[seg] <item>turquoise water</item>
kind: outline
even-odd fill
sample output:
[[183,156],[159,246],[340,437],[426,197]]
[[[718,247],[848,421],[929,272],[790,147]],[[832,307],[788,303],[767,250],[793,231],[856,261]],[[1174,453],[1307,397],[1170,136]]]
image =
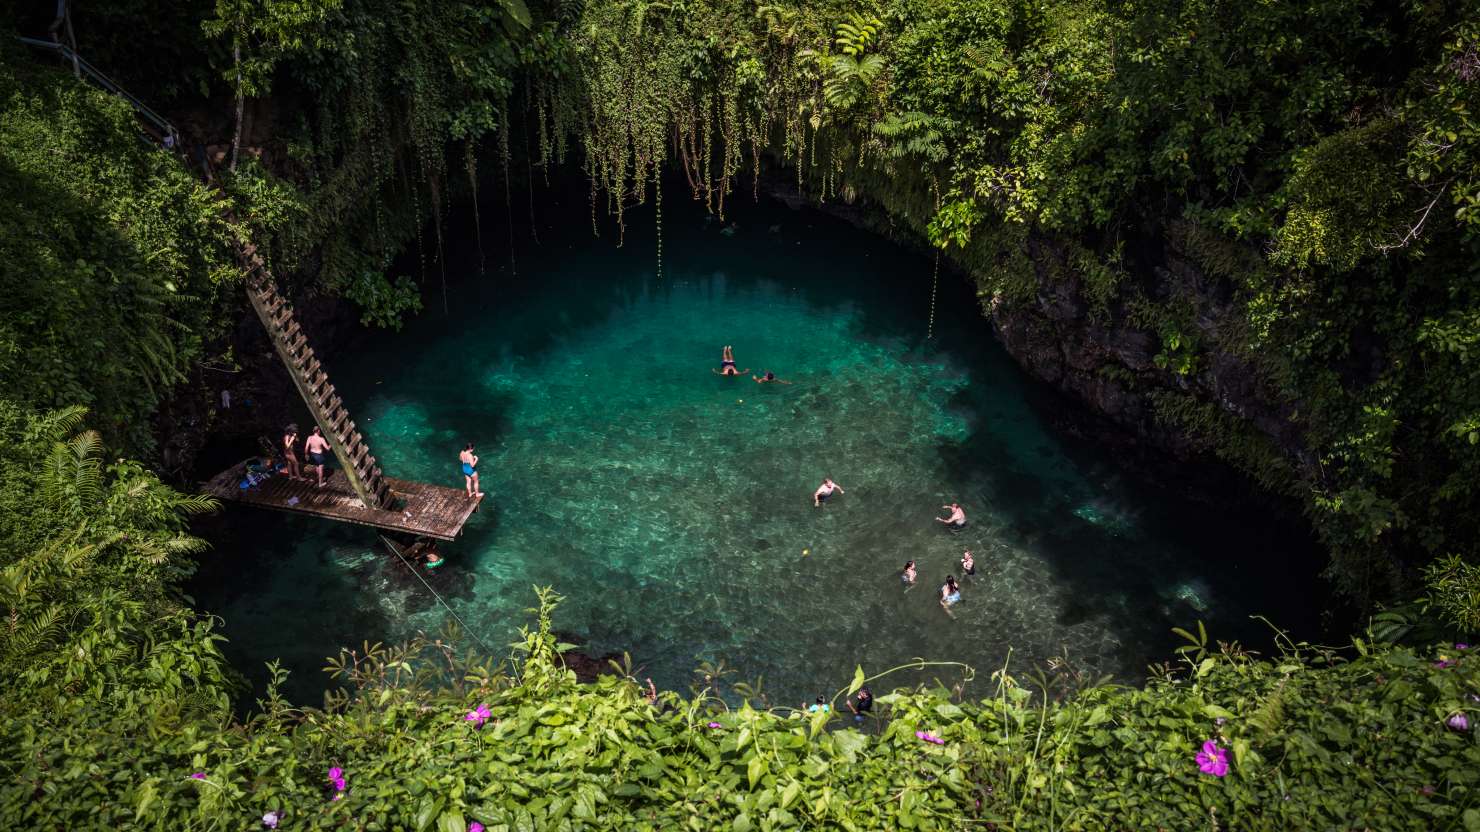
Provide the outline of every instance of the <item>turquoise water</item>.
[[[1017,667],[1067,653],[1079,666],[1131,679],[1177,644],[1168,629],[1205,619],[1215,637],[1268,640],[1248,616],[1259,612],[1297,630],[1313,627],[1316,554],[1303,538],[1256,515],[1183,500],[1180,483],[1166,489],[1128,477],[1097,451],[1048,429],[1043,415],[1066,404],[1028,381],[992,339],[968,285],[943,277],[929,341],[931,262],[817,213],[771,205],[741,206],[734,226],[670,208],[665,229],[663,278],[656,278],[651,230],[630,228],[625,246],[591,236],[584,205],[546,206],[540,245],[523,244],[514,276],[502,259],[480,277],[472,244],[450,252],[449,314],[443,315],[433,266],[427,312],[398,333],[377,333],[327,359],[336,381],[389,473],[462,487],[456,454],[466,440],[477,443],[486,502],[430,581],[483,641],[501,652],[527,620],[533,585],[550,585],[565,596],[556,627],[589,640],[591,651],[627,651],[661,687],[684,687],[700,661],[724,661],[786,704],[846,685],[856,663],[873,672],[922,656],[996,669],[1011,650]],[[336,646],[437,631],[447,613],[364,529],[231,507],[209,534],[218,544],[194,589],[201,606],[223,617],[233,657],[249,669],[274,656],[296,670],[299,694],[322,687],[318,670]],[[949,614],[938,605],[936,589],[966,549],[975,552],[978,570]],[[723,344],[732,344],[741,368],[774,370],[789,386],[714,375]],[[931,520],[948,501],[962,502],[971,524],[956,533]],[[810,496],[824,475],[847,490],[819,510]],[[896,577],[907,558],[918,561],[919,584],[909,589]]]

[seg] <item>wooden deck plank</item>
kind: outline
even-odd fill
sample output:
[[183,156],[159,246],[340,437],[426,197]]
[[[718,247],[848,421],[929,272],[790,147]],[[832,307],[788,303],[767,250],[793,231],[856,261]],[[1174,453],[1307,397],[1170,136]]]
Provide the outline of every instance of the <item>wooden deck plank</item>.
[[202,490],[220,499],[258,507],[302,514],[450,541],[455,539],[483,499],[468,499],[464,489],[385,477],[398,501],[404,500],[404,506],[398,509],[367,508],[355,495],[343,473],[336,469],[330,472],[322,489],[311,483],[294,482],[285,476],[272,476],[250,490],[237,487],[245,475],[246,461],[219,473],[204,485]]

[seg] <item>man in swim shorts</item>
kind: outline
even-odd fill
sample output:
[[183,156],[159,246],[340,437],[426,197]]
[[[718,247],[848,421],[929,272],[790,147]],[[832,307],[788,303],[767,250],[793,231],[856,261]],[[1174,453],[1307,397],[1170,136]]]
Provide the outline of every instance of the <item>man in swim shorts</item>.
[[751,372],[749,368],[743,371],[738,370],[733,355],[732,347],[727,345],[722,348],[722,364],[720,370],[711,370],[723,376],[737,376]]
[[474,444],[469,442],[460,454],[461,471],[465,478],[465,484],[469,498],[477,498],[484,495],[479,489],[478,474],[476,468],[479,458],[473,453]]
[[792,382],[778,379],[773,372],[766,370],[762,376],[752,376],[753,380],[758,383],[767,383],[769,382],[789,385]]
[[822,483],[814,493],[814,507],[820,507],[821,503],[830,498],[835,491],[838,493],[846,493],[842,488],[829,478],[825,477]]
[[947,505],[941,507],[951,510],[949,518],[934,518],[939,522],[945,524],[949,527],[955,529],[962,529],[966,524],[966,517],[961,507],[957,502]]
[[317,487],[323,488],[324,484],[324,468],[326,461],[326,454],[330,447],[328,441],[322,436],[320,427],[315,426],[305,442],[305,449],[309,462],[309,466],[315,468],[317,475]]

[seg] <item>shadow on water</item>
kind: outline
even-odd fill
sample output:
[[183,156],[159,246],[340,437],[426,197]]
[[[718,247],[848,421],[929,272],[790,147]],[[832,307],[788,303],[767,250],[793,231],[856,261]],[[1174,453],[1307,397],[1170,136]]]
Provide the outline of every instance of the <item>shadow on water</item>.
[[[749,677],[764,672],[785,696],[844,682],[856,659],[872,670],[919,655],[968,659],[981,670],[999,664],[1009,648],[1034,660],[1083,649],[1094,666],[1128,679],[1176,645],[1169,629],[1205,619],[1213,636],[1264,646],[1269,635],[1246,616],[1260,612],[1302,634],[1315,633],[1318,553],[1305,531],[1281,526],[1233,505],[1188,501],[1185,483],[1137,481],[1098,448],[1050,428],[1044,412],[1069,405],[1026,377],[992,339],[970,284],[942,274],[935,303],[935,339],[929,341],[932,262],[812,210],[738,202],[723,225],[682,204],[665,212],[664,278],[656,279],[650,212],[632,210],[624,248],[590,238],[586,199],[557,194],[540,206],[542,216],[563,222],[520,244],[517,277],[498,266],[478,276],[476,251],[449,247],[450,316],[436,303],[399,333],[364,332],[336,360],[336,381],[389,472],[462,487],[455,454],[465,441],[477,441],[485,490],[494,495],[428,582],[488,644],[505,645],[540,584],[569,596],[556,626],[588,639],[592,651],[627,650],[664,686],[681,687],[699,658],[723,659]],[[278,655],[299,674],[297,691],[319,690],[322,659],[342,644],[398,638],[439,623],[437,603],[404,567],[389,562],[370,531],[230,508],[216,533],[218,561],[196,581],[204,608],[224,615],[232,658],[246,670]],[[933,602],[934,588],[967,545],[976,551],[979,569],[953,622]],[[713,376],[724,343],[734,343],[740,366],[801,375],[787,388]],[[961,500],[974,523],[954,537],[927,518],[950,499]],[[837,475],[850,494],[819,511],[805,498],[823,471]],[[921,558],[922,584],[903,592],[895,574],[905,558]]]

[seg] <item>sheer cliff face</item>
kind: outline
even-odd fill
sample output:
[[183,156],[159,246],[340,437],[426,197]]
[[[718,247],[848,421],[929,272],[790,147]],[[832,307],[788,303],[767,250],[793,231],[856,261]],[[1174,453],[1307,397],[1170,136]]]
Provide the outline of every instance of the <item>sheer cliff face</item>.
[[1175,298],[1188,308],[1200,351],[1194,369],[1182,373],[1157,360],[1166,347],[1158,333],[1137,325],[1128,309],[1114,305],[1104,314],[1094,314],[1080,277],[1064,266],[1062,253],[1052,241],[1034,239],[1029,245],[1037,280],[1033,299],[1008,302],[999,296],[983,295],[983,308],[1006,349],[1028,372],[1085,403],[1128,433],[1125,439],[1148,442],[1184,457],[1212,449],[1216,436],[1199,436],[1167,414],[1169,397],[1181,397],[1216,408],[1265,437],[1303,473],[1310,459],[1288,391],[1283,391],[1249,357],[1236,353],[1239,316],[1232,288],[1205,273],[1187,253],[1182,229],[1171,229],[1150,262],[1142,262],[1134,276],[1147,296],[1163,302]]

